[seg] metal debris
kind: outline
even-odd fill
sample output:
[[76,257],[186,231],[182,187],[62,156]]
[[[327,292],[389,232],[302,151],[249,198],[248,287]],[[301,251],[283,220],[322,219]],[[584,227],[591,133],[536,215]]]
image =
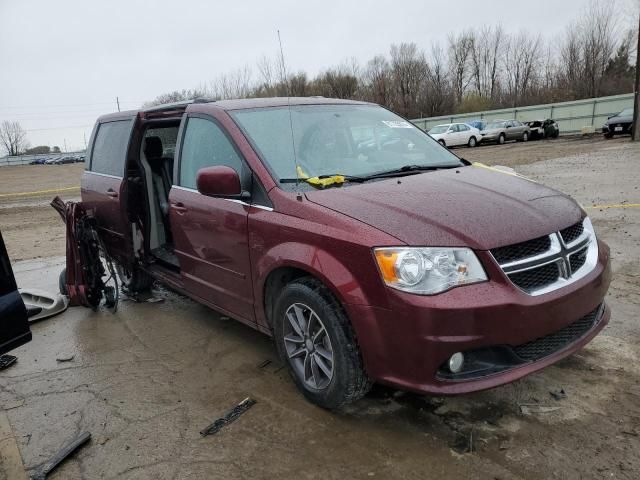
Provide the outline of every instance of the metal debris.
[[62,353],[56,356],[56,361],[59,362],[66,362],[70,361],[74,359],[75,355],[70,353]]
[[563,388],[558,390],[553,390],[549,391],[549,394],[556,400],[566,399],[567,395]]
[[0,356],[0,370],[3,370],[14,364],[17,360],[17,357],[16,357],[12,355],[5,355],[7,354]]
[[217,433],[220,429],[236,420],[240,415],[244,413],[256,403],[256,401],[248,397],[228,411],[220,418],[214,421],[211,425],[200,431],[201,436],[205,436]]
[[91,434],[88,432],[84,432],[71,442],[65,446],[48,461],[41,466],[36,472],[31,475],[31,480],[41,480],[46,479],[47,475],[52,472],[55,468],[91,438]]

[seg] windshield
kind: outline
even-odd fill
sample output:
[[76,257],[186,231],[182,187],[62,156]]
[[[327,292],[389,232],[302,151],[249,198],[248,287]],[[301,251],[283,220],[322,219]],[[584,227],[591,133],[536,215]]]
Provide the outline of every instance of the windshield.
[[633,116],[633,108],[627,108],[620,112],[617,116]]
[[498,122],[492,122],[488,124],[487,123],[486,129],[497,129],[502,128],[504,127],[506,122],[502,121]]
[[289,107],[257,108],[230,112],[277,180],[339,174],[353,176],[365,176],[402,167],[407,165],[456,167],[463,165],[457,157],[443,148],[427,134],[410,123],[381,107],[371,105],[296,105]]
[[428,134],[439,134],[444,133],[448,130],[449,126],[447,125],[443,125],[441,126],[437,126],[429,130]]

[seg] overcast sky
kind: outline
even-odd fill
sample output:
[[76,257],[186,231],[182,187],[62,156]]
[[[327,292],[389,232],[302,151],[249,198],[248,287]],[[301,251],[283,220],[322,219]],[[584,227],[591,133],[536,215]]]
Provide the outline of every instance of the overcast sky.
[[392,43],[414,42],[427,51],[433,41],[446,42],[447,33],[488,24],[500,24],[511,33],[523,29],[540,33],[546,38],[556,38],[587,4],[588,0],[538,0],[530,2],[461,0],[451,1],[428,1],[422,0],[350,2],[345,0],[299,1],[261,0],[241,1],[187,0],[171,1],[113,0],[100,2],[84,0],[0,0],[0,120],[18,120],[27,131],[31,145],[67,145],[67,149],[82,148],[98,115],[116,110],[116,95],[124,109],[134,108],[162,93],[206,83],[220,74],[248,65],[252,66],[264,54],[272,56],[278,51],[276,30],[281,32],[288,71],[306,70],[310,75],[355,56],[362,64],[377,53],[387,53]]

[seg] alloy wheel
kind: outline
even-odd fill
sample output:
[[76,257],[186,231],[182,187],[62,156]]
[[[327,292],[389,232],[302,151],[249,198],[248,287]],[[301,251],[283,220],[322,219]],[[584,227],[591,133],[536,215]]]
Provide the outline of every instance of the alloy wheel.
[[331,382],[334,372],[334,355],[330,339],[326,329],[319,316],[307,305],[300,303],[293,303],[286,311],[283,331],[285,348],[289,360],[298,378],[309,388],[319,390],[326,388]]

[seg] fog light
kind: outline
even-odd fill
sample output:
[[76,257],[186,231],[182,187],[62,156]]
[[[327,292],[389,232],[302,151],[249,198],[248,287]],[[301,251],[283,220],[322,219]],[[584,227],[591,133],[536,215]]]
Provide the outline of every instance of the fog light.
[[459,373],[462,369],[464,362],[464,355],[460,352],[458,352],[453,354],[450,358],[448,362],[448,366],[449,370],[453,373]]

